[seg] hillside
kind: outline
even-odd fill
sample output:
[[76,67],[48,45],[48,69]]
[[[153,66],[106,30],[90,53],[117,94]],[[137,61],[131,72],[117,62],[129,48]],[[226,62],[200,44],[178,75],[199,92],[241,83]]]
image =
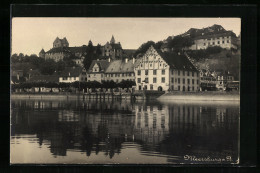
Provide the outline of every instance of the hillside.
[[189,51],[188,55],[194,60],[194,65],[198,67],[200,69],[209,69],[212,71],[229,71],[235,78],[235,80],[239,80],[240,69],[241,53],[239,50],[237,52],[233,52],[230,50],[223,50],[220,52],[215,54],[211,54],[206,58],[198,58],[191,55],[195,53],[193,52],[199,52],[197,51]]

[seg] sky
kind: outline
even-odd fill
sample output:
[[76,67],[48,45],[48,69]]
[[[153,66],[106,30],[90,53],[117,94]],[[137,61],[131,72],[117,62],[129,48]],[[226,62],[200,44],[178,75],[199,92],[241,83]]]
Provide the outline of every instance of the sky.
[[137,49],[142,44],[150,40],[155,42],[163,40],[169,36],[181,34],[192,28],[197,28],[199,29],[211,26],[215,24],[222,25],[227,30],[232,30],[237,35],[239,35],[241,30],[241,22],[240,18],[84,18],[39,18],[34,17],[34,18],[12,18],[11,45],[11,53],[21,53],[29,55],[34,54],[38,55],[42,48],[47,51],[53,47],[53,42],[57,37],[62,38],[66,37],[70,47],[87,45],[90,39],[94,45],[100,44],[103,45],[111,39],[112,35],[114,35],[115,41],[121,43],[123,49]]

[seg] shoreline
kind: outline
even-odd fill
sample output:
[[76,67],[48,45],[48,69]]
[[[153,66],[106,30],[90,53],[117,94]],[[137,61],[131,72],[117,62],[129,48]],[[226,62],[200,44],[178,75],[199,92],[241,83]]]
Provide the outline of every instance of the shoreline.
[[[211,92],[186,93],[177,92],[175,92],[177,93],[167,93],[162,95],[155,99],[153,100],[164,101],[177,101],[175,100],[182,101],[234,101],[239,102],[240,100],[240,96],[238,92],[234,93]],[[67,93],[62,94],[58,93],[53,94],[47,93],[14,93],[16,94],[11,94],[10,97],[12,99],[41,99],[48,100],[59,99],[63,100],[74,99],[86,100],[91,99],[100,99],[99,97],[97,98],[94,93],[89,95],[93,98],[88,98],[88,94],[65,94]],[[129,94],[129,98],[127,95],[123,95],[122,94],[121,99],[131,99]],[[108,99],[106,97],[102,99]],[[110,97],[108,97],[108,98],[113,99]],[[117,98],[118,100],[118,95]]]

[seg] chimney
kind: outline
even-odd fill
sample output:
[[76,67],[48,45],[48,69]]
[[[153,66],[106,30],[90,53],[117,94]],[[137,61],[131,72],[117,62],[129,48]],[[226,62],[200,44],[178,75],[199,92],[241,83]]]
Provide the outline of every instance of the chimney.
[[135,64],[135,58],[133,56],[133,64]]
[[125,58],[125,63],[128,63],[128,58]]

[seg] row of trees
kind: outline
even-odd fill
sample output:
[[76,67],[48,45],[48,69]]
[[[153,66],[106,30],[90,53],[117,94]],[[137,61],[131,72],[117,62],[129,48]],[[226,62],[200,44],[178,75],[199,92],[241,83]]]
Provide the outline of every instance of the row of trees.
[[[102,81],[101,83],[96,81],[84,82],[78,82],[78,81],[71,83],[65,83],[45,82],[28,82],[17,84],[12,84],[11,87],[12,91],[14,91],[17,89],[21,89],[24,91],[26,90],[24,89],[39,88],[43,87],[48,88],[49,88],[52,90],[50,91],[51,93],[53,88],[58,88],[60,92],[62,90],[69,91],[72,89],[70,88],[75,88],[79,90],[80,91],[85,90],[90,88],[93,89],[100,88],[105,89],[109,89],[120,88],[127,89],[131,88],[136,85],[134,81],[122,81],[119,83],[117,83],[111,80],[112,81]],[[39,91],[40,93],[40,88]]]

